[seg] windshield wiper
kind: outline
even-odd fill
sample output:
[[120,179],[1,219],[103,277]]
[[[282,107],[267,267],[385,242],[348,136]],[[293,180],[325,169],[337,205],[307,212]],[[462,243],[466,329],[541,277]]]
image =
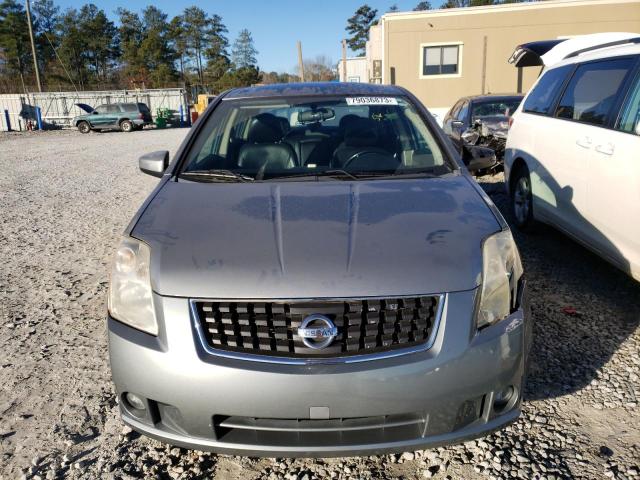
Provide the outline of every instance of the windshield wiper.
[[399,177],[408,178],[432,178],[439,177],[442,173],[436,173],[434,168],[427,168],[423,169],[403,169],[392,171],[393,170],[379,171],[364,171],[358,172],[359,178],[368,178],[372,177],[381,178]]
[[339,169],[329,169],[327,170],[289,175],[278,176],[269,178],[269,180],[285,180],[289,178],[293,178],[297,179],[311,177],[325,177],[340,178],[352,180],[356,181],[361,179],[359,177],[345,170]]
[[229,181],[246,182],[256,180],[252,177],[238,173],[231,170],[221,169],[212,169],[208,170],[197,170],[182,172],[179,176],[189,176],[205,178],[217,181]]

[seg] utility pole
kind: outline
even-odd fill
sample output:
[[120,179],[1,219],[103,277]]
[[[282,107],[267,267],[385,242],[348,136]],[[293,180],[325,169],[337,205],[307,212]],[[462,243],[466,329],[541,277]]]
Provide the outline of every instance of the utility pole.
[[30,5],[30,0],[26,0],[26,11],[28,23],[28,27],[30,39],[35,72],[38,91],[42,93],[42,89],[40,79],[39,70],[36,52],[32,23]]
[[302,53],[302,46],[300,41],[298,41],[297,44],[298,56],[298,60],[300,75],[301,82],[305,82],[305,77],[303,60]]
[[344,78],[345,79],[338,79],[341,81],[347,82],[347,44],[346,39],[342,39],[342,70]]

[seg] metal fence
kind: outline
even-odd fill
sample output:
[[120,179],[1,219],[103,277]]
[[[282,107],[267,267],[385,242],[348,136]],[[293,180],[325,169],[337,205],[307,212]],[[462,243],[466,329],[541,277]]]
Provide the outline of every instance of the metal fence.
[[29,121],[35,123],[34,113],[37,106],[41,109],[42,121],[45,128],[50,127],[58,128],[70,126],[71,119],[75,116],[85,114],[83,110],[76,106],[77,103],[84,103],[94,107],[105,104],[120,102],[142,102],[148,105],[154,117],[158,108],[169,109],[174,115],[178,115],[180,111],[184,112],[185,118],[188,113],[188,104],[185,90],[180,88],[168,89],[95,91],[65,92],[53,92],[18,94],[0,94],[0,131],[8,131],[7,116],[12,130],[25,130]]

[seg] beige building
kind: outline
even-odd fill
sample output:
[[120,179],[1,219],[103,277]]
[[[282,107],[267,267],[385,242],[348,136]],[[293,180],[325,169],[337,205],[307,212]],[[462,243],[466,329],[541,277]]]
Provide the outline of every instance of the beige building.
[[[381,59],[367,58],[370,63],[381,60],[382,82],[401,85],[417,95],[433,113],[442,116],[460,97],[485,93],[499,93],[526,92],[538,76],[540,68],[523,68],[519,75],[518,69],[506,62],[517,45],[531,41],[555,39],[583,34],[614,31],[623,32],[640,32],[640,0],[549,0],[538,2],[415,12],[402,12],[385,14],[370,41],[379,36],[382,42]],[[372,56],[375,49],[369,46]]]

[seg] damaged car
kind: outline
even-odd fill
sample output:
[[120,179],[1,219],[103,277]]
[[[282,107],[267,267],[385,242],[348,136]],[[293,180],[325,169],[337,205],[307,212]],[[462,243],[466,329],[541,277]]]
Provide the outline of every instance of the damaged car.
[[[473,179],[426,108],[408,90],[395,86],[348,83],[297,84],[237,88],[218,96],[193,127],[171,162],[167,150],[141,156],[139,168],[160,181],[128,226],[115,253],[108,299],[108,332],[111,370],[123,421],[141,433],[176,446],[242,455],[276,457],[343,456],[406,451],[471,439],[498,430],[519,417],[531,336],[531,323],[522,264],[509,227],[491,200]],[[493,155],[477,155],[470,166],[479,169],[494,161]]]
[[502,166],[510,118],[522,101],[524,95],[483,95],[479,96],[466,97],[459,100],[446,115],[443,122],[443,128],[467,165],[473,153],[467,146],[475,145],[488,147],[495,152],[497,163],[487,171],[474,171],[473,173],[480,174],[499,170]]

